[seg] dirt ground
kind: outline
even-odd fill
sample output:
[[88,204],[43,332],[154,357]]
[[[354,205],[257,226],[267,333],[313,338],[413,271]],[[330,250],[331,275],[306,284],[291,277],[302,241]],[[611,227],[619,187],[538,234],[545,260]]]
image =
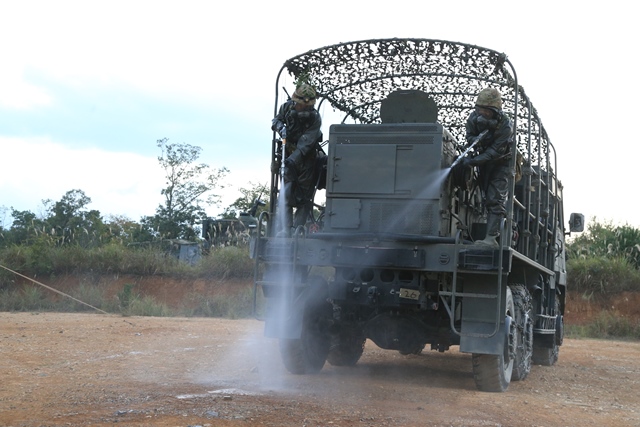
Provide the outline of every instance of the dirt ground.
[[0,313],[0,425],[5,426],[300,426],[640,426],[640,342],[565,340],[558,363],[552,367],[534,366],[527,380],[512,383],[506,393],[485,393],[476,391],[471,372],[471,356],[453,350],[446,353],[429,352],[407,356],[380,349],[368,341],[361,361],[353,368],[339,368],[328,365],[316,376],[296,376],[288,374],[281,365],[276,341],[263,338],[263,323],[256,320],[233,320],[202,318],[154,318],[96,314]]

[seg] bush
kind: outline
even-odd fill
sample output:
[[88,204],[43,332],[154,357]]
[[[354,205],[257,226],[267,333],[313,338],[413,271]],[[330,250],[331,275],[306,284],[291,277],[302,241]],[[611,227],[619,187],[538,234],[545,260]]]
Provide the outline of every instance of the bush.
[[584,325],[566,325],[566,333],[568,337],[577,338],[596,338],[600,339],[604,338],[615,339],[640,339],[640,322],[625,317],[621,317],[607,311],[602,311],[593,321]]
[[4,311],[44,311],[52,309],[54,304],[48,299],[46,297],[43,291],[38,286],[26,286],[23,288],[18,290],[12,289],[3,289],[0,293],[0,308]]
[[[195,266],[182,262],[161,247],[128,247],[113,243],[96,248],[86,249],[76,246],[55,247],[42,244],[13,246],[0,249],[0,264],[27,276],[32,277],[36,276],[49,277],[58,274],[78,274],[82,273],[101,274],[167,275],[194,278],[198,277],[205,278],[250,278],[253,274],[253,262],[249,257],[247,248],[233,247],[217,248],[201,258]],[[0,280],[5,281],[3,274]]]
[[[254,303],[254,295],[252,287],[246,287],[238,290],[238,292],[230,295],[228,294],[212,298],[203,299],[200,294],[191,294],[186,297],[184,303],[188,307],[182,309],[182,314],[186,316],[217,317],[222,317],[234,319],[251,317],[253,315]],[[256,302],[256,308],[257,314],[261,313],[264,308],[264,299],[258,295]]]
[[126,316],[144,316],[167,317],[172,315],[172,312],[166,304],[156,302],[154,298],[150,296],[137,297],[137,296],[130,301],[126,309],[122,309],[122,314]]
[[640,273],[625,257],[591,257],[589,258],[578,258],[570,259],[567,264],[568,276],[568,287],[571,292],[578,292],[588,294],[601,294],[618,293],[626,291],[640,291]]
[[202,258],[196,267],[198,269],[200,277],[237,278],[249,278],[253,276],[254,265],[254,261],[249,258],[248,249],[234,246],[219,248],[211,250],[208,256]]

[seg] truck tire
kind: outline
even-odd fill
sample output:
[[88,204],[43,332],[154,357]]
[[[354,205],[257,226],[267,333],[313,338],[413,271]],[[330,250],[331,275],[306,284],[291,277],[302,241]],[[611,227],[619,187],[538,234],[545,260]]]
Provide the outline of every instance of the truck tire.
[[515,311],[516,333],[516,349],[512,375],[510,380],[515,381],[524,380],[530,372],[532,363],[533,343],[533,325],[531,296],[527,288],[523,285],[510,285],[514,301]]
[[304,312],[302,318],[302,331],[299,339],[280,339],[279,344],[281,358],[286,369],[293,374],[312,374],[317,373],[323,368],[329,352],[330,341],[327,326],[332,314],[332,307],[327,301],[327,283],[321,278],[314,276],[309,278],[304,299]]
[[330,364],[334,366],[354,366],[363,354],[366,338],[361,333],[349,331],[342,332],[336,337],[330,348],[327,359]]
[[508,334],[505,338],[504,351],[500,354],[496,355],[492,354],[480,354],[476,353],[472,354],[472,362],[474,379],[478,390],[492,392],[506,392],[512,376],[514,361],[513,353],[511,350],[515,345],[515,323],[510,320],[514,318],[515,309],[514,300],[511,290],[507,286],[506,293],[506,315],[509,319],[505,320],[510,325]]
[[402,349],[398,352],[402,355],[417,355],[421,354],[425,347],[425,345],[424,344],[415,347],[411,349]]

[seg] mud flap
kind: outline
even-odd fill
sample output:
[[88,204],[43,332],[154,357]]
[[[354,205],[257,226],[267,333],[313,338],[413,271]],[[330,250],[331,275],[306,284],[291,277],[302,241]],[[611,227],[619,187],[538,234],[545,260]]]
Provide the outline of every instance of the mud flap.
[[[502,323],[497,333],[490,337],[462,336],[460,339],[460,351],[466,353],[489,354],[498,355],[504,351],[505,339],[508,333],[508,324]],[[477,322],[463,322],[463,333],[484,334],[490,334],[495,329],[495,325],[491,323]]]

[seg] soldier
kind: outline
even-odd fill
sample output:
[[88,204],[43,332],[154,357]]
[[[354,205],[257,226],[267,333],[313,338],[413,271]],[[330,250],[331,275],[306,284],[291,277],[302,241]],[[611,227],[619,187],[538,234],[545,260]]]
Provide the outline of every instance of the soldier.
[[[280,106],[278,114],[272,121],[272,129],[280,135],[285,145],[286,157],[284,161],[284,194],[286,206],[286,228],[297,227],[305,224],[311,210],[315,184],[314,177],[314,169],[316,162],[318,142],[322,140],[320,113],[314,108],[317,94],[314,87],[305,83],[298,85],[290,100]],[[278,165],[273,165],[272,172],[277,173]],[[291,214],[295,206],[295,219]]]
[[501,221],[506,215],[506,202],[508,194],[508,177],[510,173],[510,150],[512,139],[512,125],[510,120],[502,110],[502,101],[500,92],[494,88],[485,88],[479,93],[474,110],[467,119],[466,128],[466,137],[468,144],[483,131],[488,130],[487,134],[480,140],[477,154],[473,157],[465,157],[462,162],[464,167],[478,166],[480,185],[485,197],[485,203],[487,211],[487,232],[484,240],[475,241],[477,244],[498,247],[497,237],[499,236]]

